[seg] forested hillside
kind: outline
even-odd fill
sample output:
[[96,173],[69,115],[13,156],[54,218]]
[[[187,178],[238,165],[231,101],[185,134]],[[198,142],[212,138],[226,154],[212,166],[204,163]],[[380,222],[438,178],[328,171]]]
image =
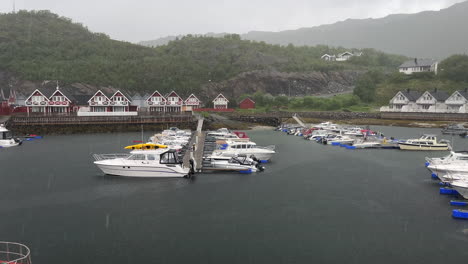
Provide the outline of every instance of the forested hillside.
[[319,59],[323,53],[336,54],[346,50],[342,48],[330,48],[326,46],[304,47],[270,45],[263,42],[242,41],[238,35],[227,35],[222,38],[188,36],[172,41],[167,45],[151,48],[113,40],[101,33],[92,33],[82,25],[47,11],[21,11],[14,14],[0,14],[0,69],[15,73],[21,79],[36,81],[49,80],[59,80],[62,84],[83,83],[100,86],[111,86],[130,91],[146,92],[157,89],[163,92],[176,90],[183,94],[204,91],[201,87],[225,81],[247,72],[265,71],[306,73],[315,71],[326,72],[347,70],[356,71],[365,71],[369,69],[377,69],[385,71],[393,71],[405,58],[401,56],[390,55],[370,49],[363,50],[363,56],[354,58],[347,62],[326,62]]

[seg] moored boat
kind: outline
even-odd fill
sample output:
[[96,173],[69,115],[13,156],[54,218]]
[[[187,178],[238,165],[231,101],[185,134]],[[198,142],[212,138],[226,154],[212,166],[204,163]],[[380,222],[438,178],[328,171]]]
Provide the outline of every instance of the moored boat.
[[194,172],[193,163],[190,163],[192,168],[185,168],[179,159],[176,150],[157,149],[155,150],[133,150],[131,154],[94,154],[95,159],[94,164],[106,174],[118,176],[137,177],[185,177]]
[[5,148],[17,146],[22,144],[22,141],[18,138],[13,138],[11,135],[10,131],[2,124],[0,124],[0,148]]
[[450,183],[450,184],[463,198],[468,199],[468,182],[464,180],[458,180]]
[[440,151],[449,150],[449,144],[446,142],[437,142],[437,137],[434,135],[430,135],[426,134],[417,139],[411,139],[397,143],[401,150],[420,150],[427,151],[425,150],[436,151]]

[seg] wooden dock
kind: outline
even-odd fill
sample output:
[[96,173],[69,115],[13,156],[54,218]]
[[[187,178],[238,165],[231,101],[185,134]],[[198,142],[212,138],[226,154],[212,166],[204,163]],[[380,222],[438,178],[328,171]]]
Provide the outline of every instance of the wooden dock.
[[193,160],[195,166],[194,168],[196,172],[200,172],[202,168],[202,163],[204,152],[204,146],[206,134],[207,133],[202,131],[203,123],[204,119],[198,116],[198,121],[197,130],[191,140],[189,144],[189,148],[186,152],[184,156],[183,161],[184,166],[190,166],[190,160]]

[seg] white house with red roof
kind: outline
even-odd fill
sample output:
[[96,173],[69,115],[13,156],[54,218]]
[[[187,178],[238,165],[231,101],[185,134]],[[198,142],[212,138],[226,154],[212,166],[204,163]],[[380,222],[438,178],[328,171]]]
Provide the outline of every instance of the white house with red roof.
[[196,109],[200,108],[201,102],[194,94],[191,94],[184,102],[183,109],[181,110],[186,111],[192,111],[195,109]]
[[146,99],[145,103],[147,107],[150,112],[165,112],[166,99],[162,94],[157,91],[156,91],[147,98]]
[[54,113],[67,113],[72,112],[73,107],[72,104],[72,100],[68,97],[70,96],[66,96],[64,92],[60,90],[58,85],[57,84],[56,90],[50,95],[48,103],[49,108],[49,112]]
[[49,98],[43,94],[40,90],[37,89],[33,91],[33,92],[30,96],[26,98],[25,103],[28,112],[37,113],[45,113],[49,112],[49,107],[48,109],[49,102]]
[[214,108],[215,109],[227,109],[229,101],[224,95],[220,94],[213,100]]
[[182,106],[184,102],[182,98],[174,91],[171,91],[166,97],[166,105],[165,112],[181,112],[182,110]]
[[129,111],[129,107],[131,100],[126,96],[119,90],[118,90],[109,98],[110,102],[110,107],[112,112],[127,112]]
[[88,101],[88,103],[90,108],[90,112],[108,112],[112,111],[111,104],[110,106],[111,101],[109,97],[104,94],[101,90],[98,90]]

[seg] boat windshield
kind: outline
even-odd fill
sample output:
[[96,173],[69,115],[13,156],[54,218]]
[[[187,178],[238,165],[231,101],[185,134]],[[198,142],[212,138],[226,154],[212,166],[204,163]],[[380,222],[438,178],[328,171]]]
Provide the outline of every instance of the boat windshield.
[[129,156],[128,159],[129,160],[144,160],[146,159],[144,154],[133,154]]

